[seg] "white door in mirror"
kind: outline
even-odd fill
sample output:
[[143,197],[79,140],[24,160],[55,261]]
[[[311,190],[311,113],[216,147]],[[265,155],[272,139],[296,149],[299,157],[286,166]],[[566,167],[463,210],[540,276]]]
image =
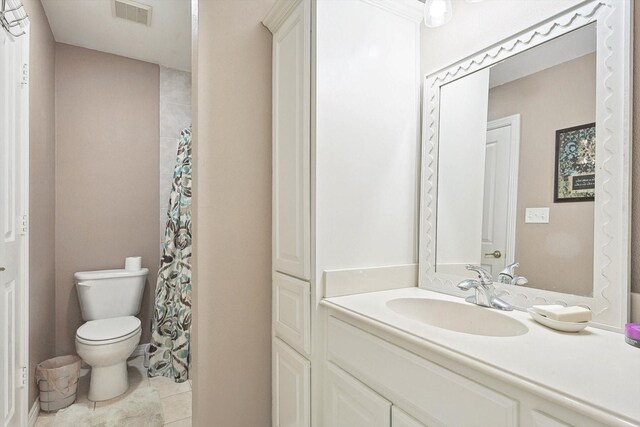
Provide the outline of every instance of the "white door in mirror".
[[487,130],[484,187],[482,231],[482,253],[480,254],[481,266],[486,269],[492,274],[496,274],[505,268],[506,263],[508,231],[506,226],[509,222],[509,182],[511,178],[510,164],[512,133],[511,125]]

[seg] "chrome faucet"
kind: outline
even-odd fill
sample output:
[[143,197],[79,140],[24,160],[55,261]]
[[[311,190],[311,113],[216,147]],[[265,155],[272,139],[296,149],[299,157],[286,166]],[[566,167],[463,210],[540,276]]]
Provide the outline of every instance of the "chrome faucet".
[[467,297],[466,301],[477,305],[507,311],[513,310],[511,305],[498,297],[493,283],[493,279],[490,273],[482,267],[471,265],[466,265],[467,270],[476,272],[478,276],[478,280],[472,279],[467,279],[458,283],[457,287],[462,290],[469,290],[474,289],[474,295]]
[[515,262],[508,265],[499,273],[498,278],[498,282],[505,284],[516,285],[524,285],[528,283],[528,279],[526,277],[517,275],[515,273],[515,268],[519,267],[519,262]]

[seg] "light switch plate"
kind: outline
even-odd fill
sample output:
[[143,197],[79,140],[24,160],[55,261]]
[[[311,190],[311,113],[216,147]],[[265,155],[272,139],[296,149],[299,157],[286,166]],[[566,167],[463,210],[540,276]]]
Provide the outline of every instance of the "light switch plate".
[[549,208],[526,208],[525,217],[525,223],[531,223],[544,224],[549,223]]

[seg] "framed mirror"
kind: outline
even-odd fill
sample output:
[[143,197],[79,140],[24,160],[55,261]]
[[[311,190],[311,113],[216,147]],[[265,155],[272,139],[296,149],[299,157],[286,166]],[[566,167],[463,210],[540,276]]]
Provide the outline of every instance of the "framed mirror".
[[[631,86],[631,2],[615,0],[590,0],[496,45],[426,77],[424,87],[420,246],[420,287],[463,297],[455,284],[470,276],[466,264],[480,265],[492,273],[502,298],[521,309],[537,304],[584,305],[593,311],[593,325],[619,331],[627,320],[629,311],[630,160]],[[519,263],[511,283],[497,283],[498,274]]]

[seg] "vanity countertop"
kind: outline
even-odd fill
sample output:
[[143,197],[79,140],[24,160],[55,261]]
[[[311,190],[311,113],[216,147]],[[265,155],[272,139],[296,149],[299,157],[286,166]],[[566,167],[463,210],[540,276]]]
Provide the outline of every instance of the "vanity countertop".
[[528,327],[529,332],[523,335],[510,337],[481,336],[450,331],[406,318],[388,308],[386,302],[398,298],[427,298],[465,303],[463,299],[414,287],[323,299],[322,305],[329,308],[336,307],[390,327],[394,330],[417,337],[428,348],[442,348],[454,352],[471,361],[481,362],[491,368],[565,396],[640,425],[640,350],[624,342],[624,335],[590,327],[578,333],[565,333],[552,330],[535,322],[525,311],[501,312],[520,321]]

